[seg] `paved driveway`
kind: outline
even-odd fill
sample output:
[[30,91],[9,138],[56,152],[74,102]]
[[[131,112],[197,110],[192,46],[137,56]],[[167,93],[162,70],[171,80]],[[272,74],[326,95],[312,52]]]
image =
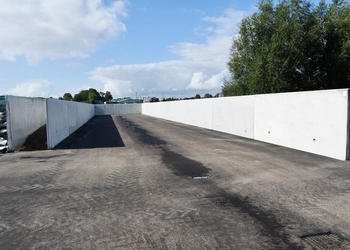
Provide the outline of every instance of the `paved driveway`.
[[142,115],[131,115],[122,117],[110,116],[95,117],[75,134],[60,144],[56,150],[12,153],[0,156],[0,249],[311,249],[309,238],[300,238],[303,236],[329,232],[339,237],[330,247],[334,250],[338,246],[345,250],[347,246],[345,239],[350,237],[350,162],[344,162],[216,132],[165,121]]

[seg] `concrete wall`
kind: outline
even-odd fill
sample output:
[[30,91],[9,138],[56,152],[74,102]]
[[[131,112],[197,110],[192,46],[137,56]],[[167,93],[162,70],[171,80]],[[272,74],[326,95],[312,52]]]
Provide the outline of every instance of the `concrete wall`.
[[262,95],[256,96],[254,118],[254,138],[258,140],[309,152],[326,156],[343,160],[346,160],[347,135],[348,113],[348,90],[331,90],[327,91],[319,91]]
[[142,106],[139,104],[101,105],[95,105],[51,99],[37,98],[32,98],[13,96],[6,96],[7,121],[8,145],[9,151],[17,150],[25,141],[27,137],[43,125],[47,124],[47,143],[48,149],[52,148],[71,134],[95,115],[105,115],[112,114],[117,115],[141,113]]
[[316,91],[220,98],[180,101],[138,104],[95,105],[51,99],[31,98],[12,96],[6,96],[8,141],[9,150],[16,150],[23,144],[28,136],[46,123],[47,127],[47,143],[49,149],[54,147],[95,115],[112,115],[135,114],[139,113],[186,124],[219,131],[262,141],[330,157],[342,160],[350,159],[349,140],[349,94],[347,89]]
[[246,96],[242,97],[217,98],[193,100],[152,103],[145,103],[142,107],[142,113],[146,115],[182,123],[186,124],[219,131],[242,136],[249,138],[253,138],[254,132],[254,96]]
[[254,139],[254,124],[255,96],[242,96],[238,97],[214,98],[213,101],[213,129],[218,131],[236,135],[244,137]]
[[148,115],[177,122],[210,129],[212,129],[212,99],[203,99],[199,100],[175,101],[168,102],[152,103],[146,103],[142,105],[142,113]]
[[140,104],[96,104],[95,107],[95,115],[119,115],[132,114],[136,114],[141,113],[142,109],[142,105]]
[[8,149],[10,151],[16,150],[23,145],[27,137],[35,131],[46,123],[46,106],[45,99],[41,98],[31,98],[14,96],[6,96],[7,115]]
[[95,115],[95,109],[94,105],[82,103],[65,101],[52,99],[46,99],[47,113],[47,145],[49,150],[54,147],[63,140],[84,124]]
[[234,97],[155,103],[146,103],[142,105],[142,113],[147,115],[182,123],[215,130],[262,141],[338,159],[343,160],[349,159],[348,146],[349,142],[348,89],[335,90],[300,92]]

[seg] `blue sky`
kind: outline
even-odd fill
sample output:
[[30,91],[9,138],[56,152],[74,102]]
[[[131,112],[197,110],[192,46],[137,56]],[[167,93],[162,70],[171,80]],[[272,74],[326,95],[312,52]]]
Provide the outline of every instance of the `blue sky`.
[[80,90],[92,87],[100,91],[111,91],[113,97],[138,96],[188,97],[200,94],[210,93],[214,95],[221,91],[222,79],[230,77],[226,67],[232,39],[237,33],[237,26],[242,18],[254,12],[257,1],[219,0],[192,1],[136,0],[62,0],[58,1],[36,0],[0,0],[0,94],[8,94],[24,96],[60,97],[67,92],[75,95]]

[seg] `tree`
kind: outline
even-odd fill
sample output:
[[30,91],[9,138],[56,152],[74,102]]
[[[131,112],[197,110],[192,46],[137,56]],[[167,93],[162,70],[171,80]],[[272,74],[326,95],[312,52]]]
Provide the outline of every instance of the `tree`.
[[65,93],[63,96],[63,100],[70,101],[74,100],[73,99],[72,95],[69,93]]
[[194,98],[195,99],[201,99],[201,96],[198,94],[196,94]]
[[212,98],[214,96],[210,95],[212,94],[206,93],[203,98]]
[[110,91],[106,91],[104,98],[105,101],[108,102],[106,101],[110,101],[114,98],[113,97]]
[[180,99],[177,98],[170,97],[165,99],[164,97],[162,101],[175,101]]
[[99,92],[95,89],[94,88],[90,88],[88,91],[88,102],[93,104],[94,103],[96,102],[94,101],[104,101],[102,97],[101,97]]
[[231,79],[224,82],[222,89],[224,95],[238,95],[321,89],[337,88],[350,86],[350,39],[350,12],[349,1],[334,0],[332,4],[328,5],[322,0],[317,7],[306,0],[282,0],[275,7],[272,0],[261,0],[258,5],[258,11],[251,16],[243,19],[240,25],[239,36],[233,40],[230,59],[227,65],[231,75]]
[[87,90],[82,90],[77,94],[74,95],[74,98],[72,98],[74,101],[79,102],[96,103],[113,100],[113,98],[110,91],[106,91],[106,93],[102,92],[98,92],[96,89],[92,88],[91,88]]
[[152,97],[150,100],[150,102],[159,102],[159,98],[155,97]]
[[82,90],[77,94],[75,94],[73,100],[77,102],[87,102],[88,100],[88,90]]
[[77,94],[75,94],[73,100],[79,102],[85,102],[92,103],[92,104],[96,102],[97,101],[104,101],[104,100],[100,95],[100,93],[95,89],[91,88],[87,90],[82,90]]
[[325,7],[319,11],[324,14],[324,25],[322,28],[326,31],[324,39],[327,43],[324,47],[325,55],[323,58],[323,64],[326,74],[326,82],[334,88],[348,88],[350,80],[350,17],[350,1],[334,0],[327,10]]

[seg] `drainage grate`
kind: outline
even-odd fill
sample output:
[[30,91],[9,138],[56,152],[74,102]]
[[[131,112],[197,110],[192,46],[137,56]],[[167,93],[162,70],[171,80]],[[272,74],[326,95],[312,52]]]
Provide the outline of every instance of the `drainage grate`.
[[350,250],[350,243],[349,241],[329,232],[327,233],[312,235],[310,235],[301,237],[304,241],[317,250]]
[[210,176],[193,176],[192,178],[195,180],[204,179],[210,179]]

